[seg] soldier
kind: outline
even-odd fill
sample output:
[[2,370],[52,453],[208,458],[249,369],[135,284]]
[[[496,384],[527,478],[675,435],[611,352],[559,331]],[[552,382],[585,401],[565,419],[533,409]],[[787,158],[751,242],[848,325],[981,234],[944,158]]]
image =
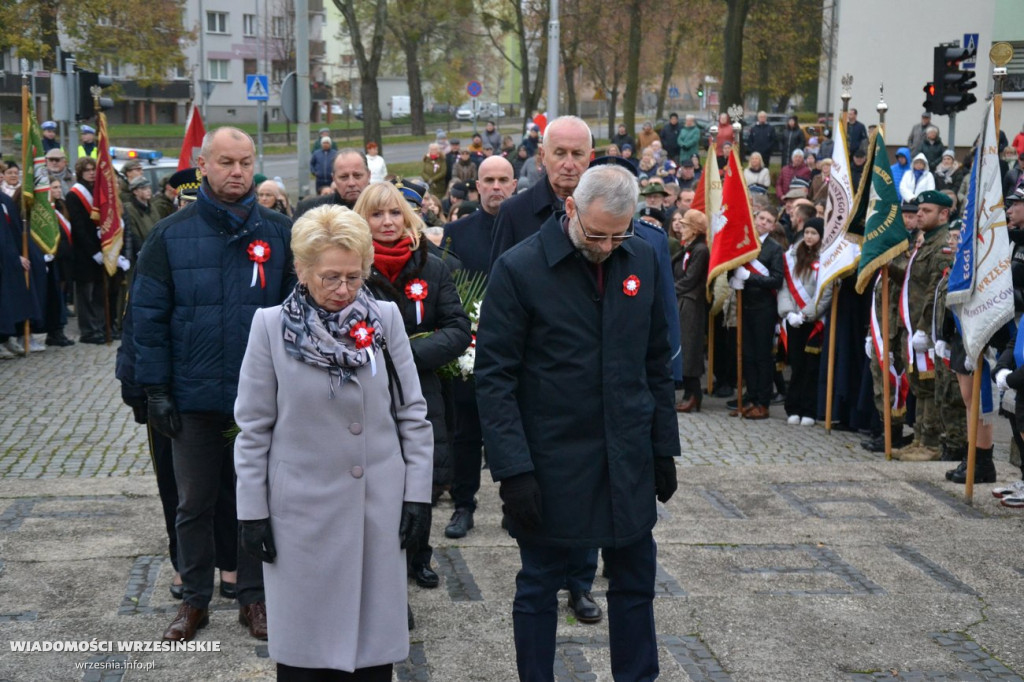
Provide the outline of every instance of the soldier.
[[[946,310],[946,296],[948,289],[948,269],[936,287],[933,317],[933,328],[936,332],[935,366],[936,370],[936,390],[935,397],[944,430],[940,437],[941,460],[959,462],[966,457],[967,443],[966,407],[963,400],[956,374],[950,367],[951,354],[948,345],[948,334],[943,334],[944,328],[947,332],[952,325],[944,324],[951,316]],[[959,241],[960,225],[959,221],[955,221],[950,225],[949,236],[949,247],[955,250]]]
[[916,410],[914,446],[899,455],[902,461],[927,461],[939,458],[939,437],[942,431],[941,416],[935,401],[935,373],[934,342],[932,326],[936,286],[953,261],[953,251],[948,242],[948,223],[953,201],[939,191],[929,190],[918,195],[917,226],[921,234],[918,246],[908,261],[901,291],[900,309],[901,327],[899,341],[899,351],[905,354],[911,389],[916,397]]
[[[888,265],[890,278],[888,307],[889,311],[889,338],[890,362],[897,376],[903,381],[907,380],[904,361],[905,353],[901,353],[898,341],[899,333],[899,304],[902,280],[905,272],[906,256],[900,256]],[[873,383],[874,403],[881,419],[885,408],[881,366],[875,348],[881,346],[881,324],[882,288],[880,282],[876,280],[873,296],[873,314],[865,349],[867,354],[871,359],[870,366]],[[905,405],[892,408],[890,427],[892,433],[891,444],[894,449],[910,444],[903,436]],[[903,220],[908,231],[916,228],[916,216],[918,208],[916,202],[903,202],[902,207]],[[885,431],[880,431],[871,438],[862,441],[861,446],[871,452],[885,452]]]

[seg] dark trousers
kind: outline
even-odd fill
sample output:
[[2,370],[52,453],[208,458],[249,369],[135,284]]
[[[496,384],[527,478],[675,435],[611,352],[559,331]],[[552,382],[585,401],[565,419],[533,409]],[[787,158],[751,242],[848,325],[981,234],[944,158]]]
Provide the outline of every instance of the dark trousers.
[[[807,344],[814,325],[809,321],[797,328],[788,328],[787,362],[791,370],[790,384],[786,396],[785,408],[787,415],[795,415],[817,419],[817,396],[820,353],[807,353]],[[816,340],[821,340],[819,334]]]
[[238,551],[233,444],[224,434],[232,425],[231,416],[219,413],[182,413],[181,418],[182,428],[172,447],[175,478],[179,496],[176,524],[178,539],[179,570],[184,584],[184,600],[196,608],[206,608],[213,594],[215,564],[221,559],[222,568],[229,571],[232,557],[217,557],[216,547],[232,548],[237,556],[237,586],[239,603],[245,606],[264,599],[262,563],[247,553]]
[[67,323],[66,314],[66,308],[64,302],[63,285],[61,281],[58,267],[55,261],[47,264],[47,289],[44,303],[45,327],[46,334],[55,335],[60,334]]
[[452,441],[453,475],[452,496],[456,507],[475,511],[476,507],[475,497],[481,485],[482,449],[483,445],[479,414],[475,394],[475,382],[472,378],[467,381],[456,379],[452,382],[455,410],[454,436]]
[[742,340],[743,368],[743,378],[745,385],[744,403],[762,406],[767,408],[770,404],[773,393],[773,380],[775,364],[773,343],[774,329],[777,317],[775,305],[753,308],[744,306],[743,312],[743,336]]
[[[604,556],[609,576],[608,603],[609,638],[613,679],[634,682],[654,680],[659,674],[658,655],[653,611],[654,583],[656,571],[656,546],[649,532],[645,537],[630,546],[604,549]],[[554,664],[557,621],[557,593],[564,581],[573,548],[532,545],[519,541],[522,566],[516,578],[517,589],[513,607],[513,621],[519,679],[525,682],[545,682],[554,680]]]
[[169,540],[169,555],[175,571],[179,571],[178,546],[176,523],[177,509],[179,501],[177,487],[174,476],[172,448],[172,440],[147,424],[147,431],[150,453],[157,482],[158,490]]
[[715,387],[726,386],[733,388],[737,385],[736,366],[736,327],[727,328],[724,323],[724,315],[720,313],[714,318],[715,332],[714,340],[715,354],[714,363]]
[[574,597],[586,592],[590,592],[596,575],[598,558],[598,549],[594,548],[588,549],[570,548],[565,581],[565,587]]
[[296,667],[277,663],[277,679],[281,682],[391,682],[393,672],[393,664],[382,665],[359,669],[351,672],[329,669],[316,669]]
[[106,332],[106,323],[104,301],[104,287],[102,281],[88,282],[80,281],[76,283],[75,304],[81,338],[96,339],[105,338]]

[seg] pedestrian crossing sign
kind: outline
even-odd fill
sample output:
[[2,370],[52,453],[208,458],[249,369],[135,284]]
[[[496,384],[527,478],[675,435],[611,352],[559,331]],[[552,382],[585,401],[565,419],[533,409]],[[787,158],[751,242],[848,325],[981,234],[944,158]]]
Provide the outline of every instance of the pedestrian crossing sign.
[[247,100],[267,101],[269,99],[268,80],[266,75],[252,74],[246,76]]

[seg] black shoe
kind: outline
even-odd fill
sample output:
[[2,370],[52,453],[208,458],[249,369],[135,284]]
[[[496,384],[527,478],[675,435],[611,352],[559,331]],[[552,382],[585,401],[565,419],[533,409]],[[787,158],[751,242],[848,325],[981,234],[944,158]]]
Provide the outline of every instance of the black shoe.
[[784,404],[786,400],[786,395],[782,393],[775,393],[771,400],[771,404]]
[[568,607],[574,614],[577,620],[583,623],[596,623],[600,621],[602,617],[602,610],[593,599],[590,592],[583,592],[577,597],[570,593],[568,601]]
[[[996,483],[997,473],[992,459],[993,455],[993,448],[977,448],[974,475],[974,483]],[[963,463],[963,471],[956,470],[948,479],[955,484],[965,484],[967,476],[966,457]]]
[[734,393],[734,389],[727,385],[723,385],[715,388],[711,396],[718,398],[728,398],[732,397]]
[[454,539],[465,537],[470,529],[474,528],[473,512],[467,508],[456,508],[449,523],[446,527],[444,533],[446,537]]
[[98,345],[106,345],[106,340],[102,337],[83,337],[79,339],[80,343]]
[[235,583],[220,581],[219,590],[221,596],[227,599],[237,599],[237,583]]
[[48,346],[67,347],[75,344],[75,342],[67,337],[62,333],[59,334],[47,335],[45,343]]
[[947,480],[952,481],[957,478],[962,485],[966,480],[966,456],[960,463],[957,468],[946,471],[945,476]]
[[179,585],[172,584],[168,588],[173,599],[179,600],[183,599],[184,588],[183,584]]
[[431,589],[439,586],[439,577],[428,565],[420,567],[413,567],[410,574],[414,579],[417,585],[423,588]]
[[412,631],[415,627],[415,623],[413,614],[411,610],[411,606],[407,605],[407,618],[408,630]]
[[737,409],[738,405],[738,400],[736,399],[731,399],[733,400],[728,400],[726,403],[726,407],[733,410]]

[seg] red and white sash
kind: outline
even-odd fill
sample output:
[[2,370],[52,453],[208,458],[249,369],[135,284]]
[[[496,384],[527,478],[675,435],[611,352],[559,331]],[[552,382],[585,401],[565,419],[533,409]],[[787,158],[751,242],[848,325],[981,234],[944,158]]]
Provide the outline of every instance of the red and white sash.
[[70,191],[76,194],[82,203],[87,213],[91,213],[93,208],[93,196],[90,190],[80,183],[76,183],[72,187]]
[[[909,381],[904,369],[897,375],[893,362],[893,354],[890,350],[889,357],[889,382],[892,389],[892,416],[902,416],[906,411],[906,402],[909,391]],[[870,326],[870,331],[876,359],[882,369],[883,343],[880,323],[877,315],[876,304],[881,277],[880,272],[876,279],[872,299]]]
[[815,261],[812,266],[814,273],[815,292],[808,292],[799,277],[795,276],[796,260],[795,252],[792,251],[787,253],[784,259],[784,272],[788,290],[798,307],[802,311],[807,306],[809,301],[814,301],[817,290],[817,284],[818,270],[820,265],[818,261]]
[[753,274],[758,274],[767,278],[770,274],[766,266],[757,259],[754,259],[744,264],[744,267]]
[[682,270],[685,272],[687,268],[688,262],[690,258],[691,254],[688,250],[684,255],[682,261]]
[[916,248],[907,265],[904,278],[899,305],[899,311],[904,326],[907,331],[906,340],[906,359],[909,367],[913,367],[919,376],[924,379],[934,377],[934,350],[923,352],[916,351],[913,346],[912,338],[915,332],[910,316],[908,296],[909,296],[909,285],[912,267],[918,251]]

